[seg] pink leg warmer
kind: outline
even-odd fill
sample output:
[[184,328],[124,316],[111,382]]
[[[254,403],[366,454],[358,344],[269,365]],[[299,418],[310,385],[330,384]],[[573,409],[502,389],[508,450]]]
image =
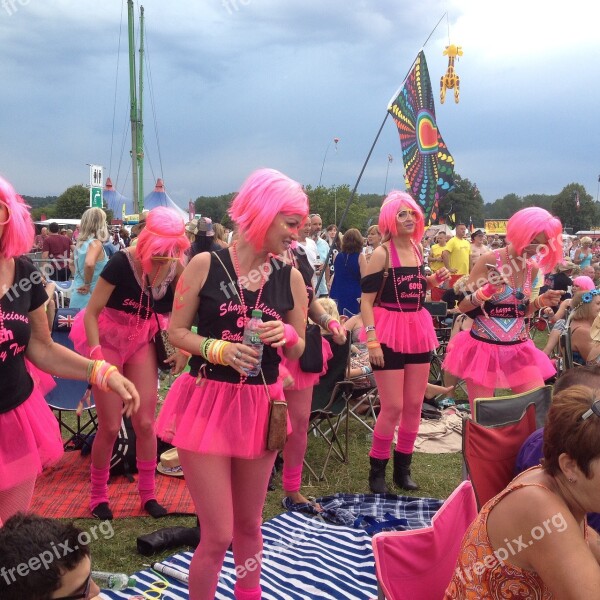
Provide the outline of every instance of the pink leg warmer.
[[261,590],[260,586],[253,588],[241,588],[237,581],[234,586],[234,595],[236,600],[261,600],[262,596]]
[[90,469],[91,473],[91,485],[90,510],[92,510],[101,503],[105,502],[109,502],[108,490],[109,468],[108,466],[104,468],[97,468],[92,464]]
[[372,446],[368,456],[378,459],[389,459],[391,451],[391,444],[393,439],[393,435],[388,437],[380,436],[376,433],[374,433],[373,436]]
[[291,423],[292,431],[286,442],[283,454],[284,464],[282,480],[284,491],[289,492],[296,492],[300,491],[304,456],[307,448],[307,433],[312,401],[312,387],[300,390],[286,391],[285,396],[288,403],[288,413]]
[[418,430],[412,432],[410,431],[405,431],[401,426],[398,431],[396,447],[395,446],[395,451],[407,454],[412,454],[414,447],[414,443],[418,433]]
[[284,465],[282,479],[283,488],[285,492],[296,492],[300,491],[303,467],[302,463],[296,467],[288,467],[284,461]]
[[136,462],[138,470],[138,490],[140,497],[142,506],[146,505],[146,502],[155,498],[155,480],[156,460],[144,461],[137,458]]

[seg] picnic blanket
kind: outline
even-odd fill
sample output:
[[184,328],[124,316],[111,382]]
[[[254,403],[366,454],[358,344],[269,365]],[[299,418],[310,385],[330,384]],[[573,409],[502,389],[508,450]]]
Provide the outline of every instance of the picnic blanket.
[[[264,558],[261,576],[262,596],[263,600],[369,600],[378,594],[370,536],[363,531],[348,527],[334,525],[297,513],[285,513],[265,522],[262,528],[264,540]],[[138,583],[134,589],[120,592],[103,592],[101,597],[107,599],[121,599],[137,597],[150,590],[153,582],[159,580],[152,570],[136,572],[134,576]],[[215,598],[219,600],[234,600],[233,589],[235,579],[232,552],[227,551]],[[160,598],[187,600],[189,596],[186,585],[168,577],[169,585]],[[177,554],[161,562],[187,572],[192,554],[186,552]]]
[[[90,480],[90,456],[82,456],[79,451],[65,453],[57,464],[45,470],[37,480],[31,507],[31,511],[44,517],[57,518],[91,518],[88,504]],[[184,478],[174,477],[156,474],[156,498],[170,513],[195,514],[194,506],[186,486]],[[110,505],[115,518],[142,516],[149,516],[141,507],[136,483],[132,483],[124,476],[112,477],[109,485]]]

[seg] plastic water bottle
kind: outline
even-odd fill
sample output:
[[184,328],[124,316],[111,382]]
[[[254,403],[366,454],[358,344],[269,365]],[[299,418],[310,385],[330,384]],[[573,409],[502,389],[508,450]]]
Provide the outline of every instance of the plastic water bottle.
[[101,589],[116,590],[122,590],[135,587],[136,583],[136,579],[123,573],[115,573],[99,571],[92,571],[91,576],[93,580]]
[[252,312],[252,318],[247,323],[244,329],[243,340],[243,344],[252,348],[258,352],[258,364],[246,373],[250,377],[256,376],[260,373],[263,350],[263,344],[259,336],[261,332],[260,328],[263,324],[261,310],[254,309]]

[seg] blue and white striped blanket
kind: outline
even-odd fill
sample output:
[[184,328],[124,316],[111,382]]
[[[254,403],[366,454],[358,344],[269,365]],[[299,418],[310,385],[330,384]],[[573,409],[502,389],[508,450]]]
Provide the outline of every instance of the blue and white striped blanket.
[[[264,600],[309,600],[313,599],[368,600],[378,595],[370,536],[364,531],[349,527],[334,525],[297,513],[285,513],[274,518],[263,524],[264,555],[261,579]],[[233,587],[235,579],[233,556],[229,550],[226,555],[215,598],[222,600],[234,600]],[[152,570],[144,570],[133,575],[138,582],[134,590],[119,592],[104,592],[101,597],[115,599],[142,597],[142,593],[148,591],[152,582],[158,579]],[[188,600],[187,586],[168,577],[170,585],[162,594],[161,599],[176,600]],[[173,556],[162,562],[187,571],[192,554],[187,551]]]

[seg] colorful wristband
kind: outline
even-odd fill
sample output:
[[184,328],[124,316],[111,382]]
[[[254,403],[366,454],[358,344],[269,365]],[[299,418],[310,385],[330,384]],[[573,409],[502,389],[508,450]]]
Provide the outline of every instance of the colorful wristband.
[[342,328],[340,324],[337,320],[333,319],[332,319],[328,322],[327,327],[330,332],[334,333]]
[[288,324],[284,324],[284,337],[286,341],[286,347],[290,348],[296,345],[299,339],[299,336],[296,330],[292,325]]

